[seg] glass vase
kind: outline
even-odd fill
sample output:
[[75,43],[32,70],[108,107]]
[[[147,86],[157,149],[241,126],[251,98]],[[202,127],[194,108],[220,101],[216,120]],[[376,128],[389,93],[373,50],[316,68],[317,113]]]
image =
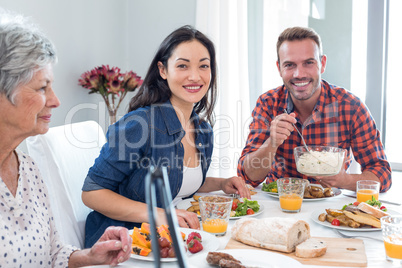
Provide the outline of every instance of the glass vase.
[[110,125],[114,124],[116,122],[116,118],[117,110],[110,109],[109,112],[109,117]]

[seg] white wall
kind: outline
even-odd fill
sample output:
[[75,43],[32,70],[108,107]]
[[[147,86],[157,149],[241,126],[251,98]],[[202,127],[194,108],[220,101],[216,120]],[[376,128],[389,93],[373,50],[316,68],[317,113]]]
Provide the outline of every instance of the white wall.
[[[196,0],[70,0],[66,1],[52,0],[0,0],[0,7],[5,9],[14,11],[30,17],[46,32],[48,36],[55,44],[58,53],[59,61],[54,70],[55,79],[54,88],[57,95],[61,101],[61,105],[52,115],[51,127],[65,124],[71,118],[72,122],[78,122],[92,119],[99,122],[104,129],[108,124],[108,118],[102,98],[97,94],[89,95],[87,90],[78,85],[78,79],[82,73],[102,64],[120,67],[123,72],[132,70],[142,77],[144,77],[156,50],[161,42],[170,32],[179,27],[186,24],[194,25]],[[132,93],[126,99],[118,112],[118,117],[126,113]],[[77,110],[83,103],[88,108]],[[24,151],[25,147],[23,143],[20,148]],[[96,105],[94,110],[90,105]]]

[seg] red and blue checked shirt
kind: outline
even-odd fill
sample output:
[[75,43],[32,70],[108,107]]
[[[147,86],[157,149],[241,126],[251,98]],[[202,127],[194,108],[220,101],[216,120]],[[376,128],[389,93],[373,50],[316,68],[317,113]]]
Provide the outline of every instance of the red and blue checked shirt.
[[[343,88],[331,85],[322,79],[321,86],[321,94],[311,116],[302,125],[298,116],[296,125],[303,135],[308,145],[318,145],[333,146],[346,149],[347,153],[345,169],[349,168],[351,161],[351,149],[356,160],[361,166],[363,171],[369,171],[375,174],[381,181],[381,193],[386,191],[392,186],[391,169],[386,157],[380,138],[380,134],[372,117],[366,106],[355,96]],[[260,185],[266,178],[266,184],[283,177],[302,177],[316,183],[315,178],[310,178],[297,172],[293,151],[295,147],[302,145],[301,137],[294,130],[285,142],[278,148],[270,171],[265,178],[259,181],[253,181],[248,178],[243,167],[243,163],[246,156],[260,147],[270,135],[270,122],[278,115],[284,113],[285,107],[289,113],[293,111],[293,104],[288,91],[284,85],[260,95],[252,114],[253,120],[249,127],[250,131],[246,144],[238,163],[238,174],[248,183],[254,186]]]

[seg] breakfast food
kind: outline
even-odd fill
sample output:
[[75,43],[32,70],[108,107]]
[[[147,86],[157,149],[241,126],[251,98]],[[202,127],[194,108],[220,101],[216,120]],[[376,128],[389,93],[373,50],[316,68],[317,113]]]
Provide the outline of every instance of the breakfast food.
[[[323,188],[321,185],[317,184],[310,184],[308,183],[305,188],[304,194],[303,198],[307,199],[324,198],[336,196],[332,188]],[[263,183],[262,190],[263,191],[271,193],[278,193],[277,185],[277,181],[267,184]]]
[[296,246],[310,238],[310,228],[307,222],[290,218],[285,218],[274,217],[270,218],[265,218],[261,219],[251,218],[246,218],[238,220],[232,227],[232,238],[245,244],[257,247],[286,252],[293,252]]
[[390,214],[378,208],[379,207],[372,206],[365,202],[362,202],[357,205],[357,207],[358,209],[379,219],[384,216],[389,216]]
[[295,254],[297,257],[304,258],[312,258],[322,256],[326,253],[327,249],[327,245],[325,244],[326,243],[315,238],[310,238],[308,239],[302,243],[296,246]]
[[226,253],[220,252],[209,252],[207,255],[206,259],[209,265],[219,265],[222,260],[224,260],[238,263],[240,264],[241,262],[236,259],[231,255]]
[[367,226],[369,226],[377,228],[381,228],[380,218],[384,216],[388,216],[388,213],[380,209],[365,202],[356,202],[353,204],[345,205],[342,210],[336,209],[326,209],[326,213],[323,213],[318,216],[318,219],[323,222],[327,221],[336,226],[348,226],[352,228],[357,228]]
[[[257,201],[255,201],[249,200],[245,198],[241,201],[237,198],[233,198],[232,206],[230,214],[230,217],[237,217],[254,214],[260,211],[260,206]],[[187,211],[197,213],[197,215],[200,215],[200,208],[198,200],[199,196],[197,196],[197,201],[189,201],[192,205],[186,209]]]
[[337,174],[342,166],[343,160],[343,152],[314,151],[310,151],[302,154],[296,163],[297,171],[303,174],[318,175],[326,175]]
[[250,195],[254,195],[258,193],[257,192],[254,187],[249,184],[246,184],[246,186],[249,190],[250,191]]
[[[152,252],[151,245],[150,224],[143,222],[140,228],[134,227],[131,235],[132,239],[132,249],[131,253],[142,256],[147,256]],[[162,225],[157,228],[158,239],[158,243],[160,248],[160,256],[163,258],[171,258],[176,257],[172,243],[172,239],[170,235],[170,232],[167,225]],[[184,241],[185,234],[181,232],[181,235]]]

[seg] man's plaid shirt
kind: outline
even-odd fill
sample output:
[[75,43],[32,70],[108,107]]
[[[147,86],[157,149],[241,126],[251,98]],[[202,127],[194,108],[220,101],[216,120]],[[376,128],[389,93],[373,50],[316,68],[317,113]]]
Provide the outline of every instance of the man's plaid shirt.
[[[351,149],[356,160],[361,166],[363,171],[372,171],[381,181],[381,192],[387,191],[392,184],[391,175],[391,169],[386,157],[380,138],[380,134],[372,117],[366,106],[355,96],[343,88],[331,85],[322,79],[321,86],[321,94],[311,116],[302,125],[298,116],[296,125],[303,135],[308,145],[319,145],[334,146],[348,150],[345,166],[346,170],[351,164]],[[301,139],[295,129],[288,138],[278,149],[271,170],[262,181],[251,181],[247,176],[243,168],[243,163],[246,156],[260,147],[270,135],[270,122],[286,108],[289,113],[293,111],[293,104],[288,91],[284,85],[260,95],[252,114],[253,120],[250,126],[250,132],[238,164],[238,175],[244,178],[246,182],[254,186],[260,185],[266,178],[266,183],[270,183],[281,177],[302,177],[314,182],[315,180],[297,172],[293,151],[295,147],[303,145]]]

